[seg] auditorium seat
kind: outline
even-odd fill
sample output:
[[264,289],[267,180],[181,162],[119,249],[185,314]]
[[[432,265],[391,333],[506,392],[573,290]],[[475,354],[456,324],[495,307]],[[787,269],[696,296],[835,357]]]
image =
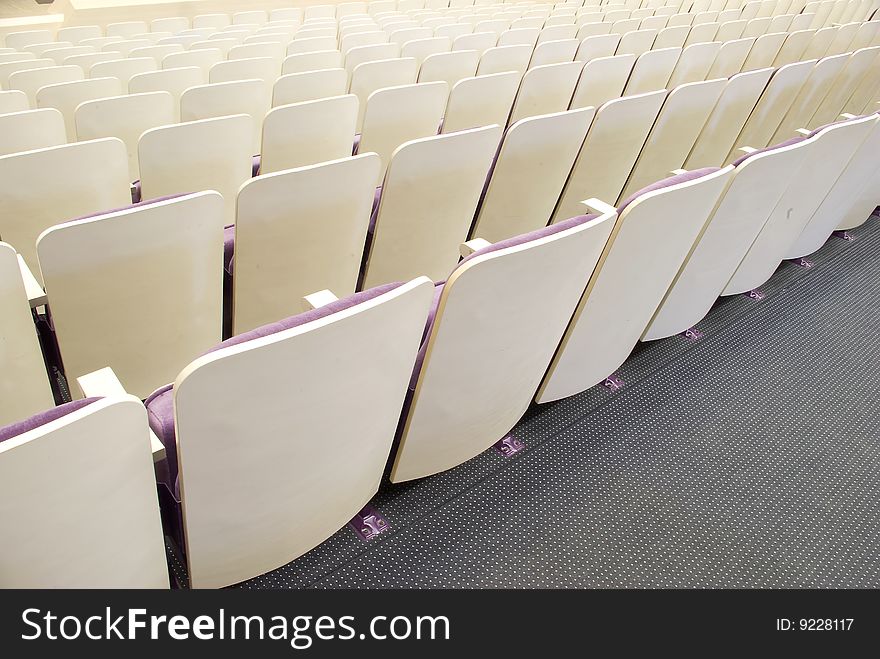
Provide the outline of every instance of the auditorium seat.
[[714,208],[732,173],[732,167],[722,169],[708,168],[685,173],[658,181],[625,200],[618,208],[619,218],[604,253],[601,265],[595,271],[536,397],[537,402],[545,403],[578,393],[604,380],[620,367],[639,340]]
[[68,141],[72,142],[76,140],[75,110],[82,103],[101,98],[119,96],[123,91],[122,85],[118,78],[112,77],[105,78],[95,78],[72,82],[49,85],[43,87],[38,90],[36,96],[36,107],[41,108],[53,108],[61,112],[63,117]]
[[681,55],[682,48],[674,47],[657,50],[651,50],[641,55],[637,58],[629,79],[624,90],[624,96],[632,96],[666,89],[670,77]]
[[481,56],[477,70],[477,75],[486,75],[511,71],[517,71],[522,76],[526,71],[533,52],[532,46],[523,44],[524,45],[509,45],[499,46],[487,49]]
[[623,96],[623,90],[628,80],[636,59],[634,55],[600,56],[589,60],[585,64],[580,76],[569,107],[574,109],[592,106],[596,109],[610,100]]
[[166,92],[172,96],[172,121],[167,123],[178,123],[180,119],[180,101],[184,92],[190,88],[207,84],[207,75],[203,69],[194,66],[178,68],[167,68],[162,70],[135,75],[130,79],[128,91],[132,95],[160,92]]
[[501,138],[502,128],[494,125],[407,142],[396,150],[389,164],[377,210],[372,243],[366,259],[364,281],[364,288],[410,277],[410,273],[425,274],[437,281],[446,276],[459,258],[459,245],[466,240],[483,187]]
[[514,71],[465,78],[457,82],[451,91],[443,120],[442,132],[446,133],[493,124],[506,125],[520,84],[520,75]]
[[342,53],[334,48],[329,50],[322,50],[289,55],[285,58],[282,64],[282,75],[305,72],[324,69],[339,68],[342,66]]
[[53,408],[0,429],[0,518],[7,546],[0,557],[0,584],[5,588],[169,588],[169,577],[150,452],[146,410],[134,396],[117,395],[104,398],[88,398]]
[[480,62],[480,55],[477,51],[469,50],[467,51],[444,52],[430,55],[425,58],[419,69],[418,82],[426,82],[445,81],[452,90],[456,83],[463,79],[475,76]]
[[57,110],[51,108],[0,114],[0,156],[26,151],[63,145],[67,143],[63,117]]
[[0,114],[23,112],[30,109],[30,105],[27,97],[24,93],[17,90],[8,90],[6,91],[0,91]]
[[549,223],[557,201],[596,112],[591,107],[553,114],[531,117],[521,120],[510,127],[506,133],[485,189],[472,232],[474,237],[496,242],[542,228]]
[[[179,518],[182,530],[175,534],[185,553],[192,588],[225,587],[281,566],[314,548],[346,524],[376,493],[387,460],[432,297],[433,284],[421,276],[405,284],[390,284],[338,300],[328,290],[310,298],[319,307],[230,339],[185,367],[173,384],[155,391],[146,401],[152,427],[165,444],[168,457],[166,514]],[[291,389],[291,378],[308,378],[308,386]],[[338,407],[328,415],[327,400],[335,401]],[[180,516],[179,501],[185,506],[186,517]]]
[[369,61],[358,64],[351,72],[351,80],[349,92],[357,96],[360,105],[357,128],[361,132],[368,103],[367,102],[372,93],[380,89],[412,84],[416,82],[418,73],[418,64],[414,58],[394,58],[381,60]]
[[180,116],[182,121],[187,122],[246,113],[252,120],[252,155],[259,154],[262,137],[262,124],[265,116],[271,106],[270,89],[267,83],[261,79],[245,79],[204,85],[188,88],[182,95],[180,101]]
[[110,77],[114,77],[118,79],[122,85],[123,89],[127,89],[130,80],[134,75],[158,70],[158,66],[153,58],[149,57],[142,58],[128,58],[105,61],[96,63],[92,65],[88,73],[88,78]]
[[463,245],[465,258],[436,290],[434,309],[410,386],[412,399],[401,419],[400,441],[390,478],[394,483],[428,476],[461,464],[503,439],[527,409],[614,226],[617,211],[602,204],[599,215],[587,215],[493,244],[477,239]]
[[[768,143],[773,144],[783,141],[794,134],[798,128],[812,128],[811,119],[815,113],[849,59],[849,54],[826,57],[817,62],[804,82],[778,127]],[[836,112],[832,117],[836,117]]]
[[563,111],[568,109],[583,66],[582,62],[573,61],[564,63],[545,65],[529,69],[523,77],[509,120],[510,124],[526,117]]

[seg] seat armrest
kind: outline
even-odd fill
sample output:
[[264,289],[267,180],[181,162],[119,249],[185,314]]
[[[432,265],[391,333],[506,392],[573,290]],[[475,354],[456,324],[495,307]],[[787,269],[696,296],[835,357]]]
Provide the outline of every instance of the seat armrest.
[[36,279],[21,255],[17,255],[22,278],[27,296],[31,307],[33,309],[47,304],[47,297],[45,292]]
[[617,212],[616,208],[605,202],[595,198],[591,198],[579,202],[593,213],[603,215]]
[[459,249],[461,257],[466,257],[483,248],[491,246],[490,242],[481,238],[474,238],[474,239],[461,243]]
[[312,310],[329,304],[338,300],[338,297],[330,291],[325,289],[311,294],[304,297],[305,307],[306,310]]

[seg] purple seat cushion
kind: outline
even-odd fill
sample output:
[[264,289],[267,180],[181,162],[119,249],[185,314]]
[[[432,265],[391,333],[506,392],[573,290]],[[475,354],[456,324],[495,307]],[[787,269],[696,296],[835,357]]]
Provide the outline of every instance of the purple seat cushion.
[[[384,294],[401,286],[400,281],[363,291],[331,303],[285,319],[278,322],[268,324],[233,337],[219,344],[203,354],[209,354],[218,350],[268,336],[312,322],[358,305]],[[176,435],[174,425],[173,402],[173,383],[156,390],[145,400],[150,426],[166,449],[166,467],[160,478],[179,499],[178,479],[178,464],[176,452]]]
[[433,300],[430,308],[422,341],[415,363],[409,386],[409,390],[414,390],[418,379],[425,356],[429,338],[435,321],[440,299],[445,285],[445,282],[435,282],[435,290]]
[[184,193],[165,196],[141,201],[121,207],[92,213],[69,220],[62,223],[73,222],[97,217],[135,208],[141,208],[165,201],[180,198],[193,193]]
[[0,443],[35,429],[43,426],[72,413],[100,399],[99,397],[93,397],[78,400],[55,407],[40,413],[22,421],[11,424],[0,428]]
[[733,164],[736,168],[738,166],[747,160],[759,154],[779,149],[801,142],[808,138],[798,136],[787,140],[778,144],[768,146],[757,150],[751,153],[745,154],[734,161]]
[[256,177],[260,174],[261,166],[261,155],[255,155],[252,159],[252,177]]
[[224,269],[229,275],[233,275],[233,263],[235,234],[235,225],[231,225],[224,228]]
[[715,172],[721,168],[715,167],[707,167],[690,171],[663,179],[643,188],[631,195],[618,206],[618,213],[622,212],[626,207],[642,196],[654,191],[697,179]]
[[352,151],[352,155],[357,155],[358,153],[359,147],[361,140],[361,134],[356,134],[354,139]]

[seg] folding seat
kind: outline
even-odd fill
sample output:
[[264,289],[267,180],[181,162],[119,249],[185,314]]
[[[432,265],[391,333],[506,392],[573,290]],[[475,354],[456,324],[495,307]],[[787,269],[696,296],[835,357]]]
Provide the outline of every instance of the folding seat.
[[775,60],[788,36],[786,33],[774,33],[763,35],[757,38],[742,67],[742,71],[748,71],[772,66]]
[[10,74],[6,88],[19,90],[27,94],[29,106],[36,107],[36,94],[39,89],[47,85],[76,81],[84,79],[83,71],[78,66],[53,66],[19,71]]
[[149,31],[149,27],[145,21],[127,21],[108,24],[105,30],[106,37],[120,37],[128,39],[137,34],[145,33]]
[[408,142],[396,150],[389,166],[376,213],[375,227],[365,267],[363,287],[408,277],[411,272],[423,273],[436,280],[442,279],[458,261],[460,243],[466,240],[482,190],[503,131],[497,124]]
[[282,75],[323,69],[340,68],[342,65],[342,55],[340,51],[334,49],[332,50],[318,51],[288,55],[284,60],[282,64]]
[[728,81],[718,101],[702,129],[684,165],[685,169],[696,169],[704,167],[722,165],[765,88],[774,70],[770,68],[735,74]]
[[267,86],[271,86],[280,75],[280,61],[269,57],[259,57],[246,59],[222,61],[212,66],[209,72],[209,83],[221,83],[257,79],[262,80]]
[[[770,144],[781,142],[793,136],[799,128],[810,128],[814,127],[810,122],[812,117],[817,110],[850,58],[849,54],[824,57],[815,65],[794,98],[787,112],[779,124],[778,128],[768,142]],[[836,118],[837,112],[830,119]]]
[[286,44],[272,43],[261,43],[255,44],[251,43],[233,47],[227,54],[227,60],[241,60],[259,58],[270,58],[276,61],[279,65],[286,55]]
[[619,44],[615,54],[633,54],[638,56],[652,49],[652,46],[657,34],[656,30],[637,30],[624,33]]
[[451,89],[461,80],[475,75],[480,61],[480,54],[476,51],[457,51],[438,53],[427,56],[421,64],[417,81],[424,82],[445,81]]
[[[27,271],[22,271],[14,247],[0,241],[0,342],[4,347],[0,364],[4,376],[0,381],[0,424],[9,424],[53,406],[54,400],[43,359],[31,309],[36,302],[44,302],[43,292]],[[29,280],[26,285],[25,276]]]
[[663,90],[650,93],[614,99],[599,108],[594,119],[554,212],[553,223],[559,222],[579,214],[581,210],[580,202],[586,198],[609,199],[615,200],[619,197],[667,95]]
[[273,90],[272,103],[273,107],[338,96],[346,93],[348,84],[346,71],[341,68],[332,68],[284,75],[276,81]]
[[[393,284],[340,300],[327,293],[320,300],[335,299],[320,307],[229,340],[187,366],[174,383],[156,391],[147,401],[152,424],[173,451],[173,469],[160,487],[167,486],[167,499],[177,499],[167,510],[180,516],[179,503],[187,510],[178,535],[185,549],[191,585],[198,588],[226,586],[282,566],[324,541],[353,517],[377,490],[388,455],[433,291],[432,283],[423,277],[404,284]],[[292,396],[289,384],[290,368],[266,369],[268,363],[290,365],[321,377]],[[347,411],[328,420],[320,401],[346,401]],[[319,426],[322,442],[311,442]],[[294,437],[279,428],[297,428]],[[259,470],[246,467],[259,462]],[[223,509],[222,521],[215,513]]]
[[[336,45],[338,38],[337,29],[335,26],[321,27],[312,27],[304,26],[297,31],[291,44],[292,45],[296,42],[302,42],[318,44],[314,39],[320,39],[325,41],[332,40]],[[326,46],[321,46],[322,50]]]
[[641,20],[639,27],[639,29],[650,29],[659,31],[667,27],[668,23],[668,17],[664,16],[651,16]]
[[777,54],[773,61],[772,66],[777,67],[803,60],[803,55],[815,32],[814,30],[801,30],[799,31],[789,32]]
[[501,35],[509,30],[510,24],[510,20],[496,18],[494,19],[482,20],[475,25],[474,32],[493,32],[500,38]]
[[400,56],[406,58],[410,57],[415,58],[420,67],[426,58],[434,54],[449,52],[452,46],[450,40],[446,37],[435,37],[428,39],[423,39],[411,41],[404,44],[400,51]]
[[461,35],[453,39],[451,48],[453,51],[466,50],[476,50],[482,54],[491,48],[496,47],[498,38],[494,32],[484,32],[482,33],[477,33]]
[[[203,192],[182,197],[152,201],[58,225],[44,232],[37,242],[37,252],[47,291],[51,297],[54,328],[69,380],[78,378],[109,364],[127,390],[142,398],[174,376],[181,367],[222,338],[222,288],[223,200],[217,192]],[[99,342],[93,341],[96,331],[104,338]]]
[[[286,55],[286,47],[293,39],[291,34],[285,32],[283,33],[257,34],[246,37],[238,48],[242,48],[246,46],[271,46],[275,48],[281,48],[281,60]],[[272,55],[277,56],[273,51]],[[240,54],[237,58],[241,58]]]
[[87,141],[9,155],[0,157],[0,233],[6,241],[15,246],[38,281],[42,283],[35,250],[38,236],[47,228],[74,217],[126,205],[131,201],[126,152],[124,144],[116,138]]
[[530,28],[507,29],[498,35],[497,46],[527,45],[533,47],[536,45],[540,30],[538,27]]
[[791,32],[812,29],[811,27],[815,14],[803,12],[794,17],[788,31]]
[[819,59],[825,56],[838,31],[838,26],[817,29],[812,38],[806,47],[802,55],[802,60],[811,59]]
[[591,107],[523,119],[510,127],[505,136],[488,181],[472,232],[473,236],[495,242],[544,227],[550,222],[554,209],[595,114],[595,109]]
[[678,13],[671,15],[667,27],[692,26],[695,14],[685,13]]
[[78,55],[93,54],[97,53],[97,49],[91,46],[74,46],[70,47],[62,47],[48,50],[44,52],[43,57],[54,60],[57,66],[65,63],[66,58]]
[[631,10],[621,9],[612,9],[605,12],[604,22],[608,22],[613,24],[623,20],[630,20],[631,14]]
[[767,33],[780,32],[787,32],[791,29],[791,25],[795,16],[794,14],[783,14],[772,17],[766,31]]
[[56,66],[54,60],[50,59],[31,59],[33,60],[15,61],[0,63],[0,89],[9,89],[9,79],[11,75],[17,72],[52,67]]
[[438,37],[446,37],[452,40],[465,35],[473,33],[473,25],[458,23],[457,24],[447,25],[443,25],[435,28],[433,32],[433,36]]
[[70,42],[63,42],[50,41],[50,42],[30,45],[21,50],[30,53],[36,57],[42,58],[44,52],[64,47],[71,47],[75,45]]
[[33,61],[37,58],[31,53],[23,52],[13,52],[11,53],[4,53],[0,54],[0,64],[4,64],[10,62]]
[[235,25],[245,24],[256,25],[263,25],[269,22],[269,17],[268,12],[260,10],[253,10],[249,11],[242,11],[232,14],[232,24]]
[[[751,22],[742,20],[735,20],[720,24],[717,32],[714,38],[715,41],[723,42],[730,41],[742,38],[750,38],[755,39],[758,35],[748,33],[747,28]],[[766,33],[766,30],[760,34]]]
[[180,116],[182,121],[187,122],[239,114],[249,115],[252,119],[252,156],[259,153],[261,141],[262,122],[271,105],[270,89],[263,80],[253,79],[203,85],[189,88],[182,95],[180,101]]
[[576,61],[535,67],[528,70],[523,77],[509,121],[511,124],[525,117],[554,113],[568,109],[583,66],[582,62]]
[[0,156],[27,151],[63,145],[67,143],[64,120],[60,112],[51,108],[0,114]]
[[51,408],[0,429],[0,481],[5,504],[0,505],[0,519],[9,545],[0,559],[0,585],[7,588],[169,588],[168,571],[148,437],[149,428],[143,404],[133,396],[115,395],[102,398],[91,398]]
[[434,307],[436,316],[431,321],[410,386],[411,404],[405,405],[401,423],[401,439],[390,477],[393,483],[427,476],[457,466],[482,452],[504,437],[525,412],[530,402],[614,226],[616,214],[610,207],[600,215],[584,215],[567,222],[493,244],[478,239],[461,246],[464,254],[470,254],[437,289]]
[[174,97],[166,90],[104,98],[85,102],[75,110],[75,121],[78,140],[91,140],[107,137],[116,137],[122,140],[126,147],[128,154],[129,177],[131,181],[140,180],[137,153],[138,141],[141,135],[149,129],[174,123],[177,117]]
[[585,37],[580,43],[573,59],[579,61],[586,62],[603,57],[609,57],[614,55],[620,42],[620,36],[615,34],[608,34]]
[[189,18],[184,17],[168,17],[166,18],[160,18],[152,20],[150,24],[150,32],[170,32],[176,34],[191,27]]
[[357,97],[353,95],[340,95],[276,107],[267,114],[263,126],[261,166],[260,174],[264,174],[299,167],[350,156],[355,137],[355,129],[358,107]]
[[783,66],[776,70],[767,85],[762,95],[741,131],[724,163],[729,163],[739,157],[737,150],[742,147],[762,148],[770,144],[771,139],[816,63],[815,59]]
[[[375,153],[351,156],[261,176],[246,183],[239,194],[235,229],[233,334],[238,334],[279,318],[283,318],[301,308],[301,299],[317,286],[327,286],[343,295],[354,293],[357,284],[380,164]],[[338,187],[339,180],[347,181],[345,186]]]
[[418,64],[414,58],[395,58],[361,63],[354,68],[351,75],[350,93],[354,94],[359,98],[358,132],[362,131],[368,98],[376,91],[383,88],[416,83],[418,72]]
[[128,57],[131,51],[138,48],[149,47],[155,44],[151,40],[145,39],[127,39],[120,41],[113,41],[101,47],[101,52],[110,53],[116,53],[118,58],[123,58]]
[[689,45],[684,48],[666,86],[673,88],[683,84],[707,80],[712,65],[720,50],[722,44],[718,42],[708,42]]
[[350,82],[351,77],[355,68],[359,65],[368,62],[374,62],[386,60],[394,60],[401,57],[401,47],[396,43],[384,43],[367,46],[362,46],[354,48],[347,52],[344,57],[344,67],[347,73],[347,82]]
[[[855,125],[868,124],[869,128],[867,134],[858,144],[850,160],[845,164],[825,197],[813,213],[798,237],[786,253],[786,258],[797,258],[804,257],[818,250],[845,219],[850,208],[866,185],[873,184],[878,170],[877,155],[880,151],[880,116],[875,113],[862,118],[850,116],[847,123]],[[873,209],[868,209],[866,218]],[[831,177],[835,178],[836,172]]]
[[336,9],[334,5],[312,5],[304,8],[304,19],[307,20],[314,18],[335,18],[335,13]]
[[369,15],[373,15],[384,12],[391,11],[395,11],[397,7],[397,3],[396,0],[372,0],[367,3],[367,10]]
[[602,57],[589,60],[584,66],[570,104],[570,109],[582,108],[591,106],[597,108],[610,100],[621,97],[636,59],[634,55],[619,55],[621,56]]
[[545,403],[581,392],[605,379],[623,363],[639,340],[709,217],[732,174],[732,167],[723,169],[711,168],[692,171],[656,182],[624,201],[618,208],[619,217],[598,266],[594,272],[536,397],[537,402]]
[[74,113],[77,106],[85,101],[112,96],[116,96],[122,93],[122,86],[118,78],[96,78],[92,79],[49,85],[40,88],[36,95],[36,108],[54,108],[61,112],[64,122],[66,135],[69,141],[76,141],[76,131]]
[[760,10],[761,2],[759,1],[755,1],[753,2],[745,2],[742,7],[742,11],[740,17],[744,20],[750,20],[757,17]]
[[652,46],[652,48],[656,50],[674,47],[683,47],[690,32],[690,25],[680,25],[678,26],[670,26],[659,30]]
[[665,89],[682,52],[681,48],[675,47],[656,50],[652,50],[644,53],[636,59],[633,69],[624,91],[625,96],[635,95]]
[[338,37],[341,45],[347,37],[352,37],[359,34],[378,34],[387,40],[387,35],[376,23],[369,19],[363,19],[364,22],[353,23],[349,22],[339,25]]
[[572,15],[570,16],[551,16],[545,21],[544,28],[554,27],[564,25],[574,25],[575,21],[575,17]]
[[448,133],[493,124],[506,125],[519,87],[520,77],[516,72],[508,72],[492,74],[462,79],[452,88],[443,121],[442,133]]
[[526,71],[534,49],[527,45],[513,45],[511,46],[500,46],[488,49],[481,57],[477,71],[477,75],[484,75],[509,71],[516,71],[523,75]]
[[861,23],[849,47],[853,51],[872,46],[879,45],[878,40],[878,36],[880,36],[880,21],[874,21]]
[[0,114],[18,112],[22,112],[31,108],[27,97],[23,92],[16,90],[9,90],[7,91],[0,91]]
[[293,41],[288,45],[286,53],[288,57],[295,54],[308,53],[313,53],[318,51],[337,50],[337,41],[335,37],[323,36],[325,37],[316,37],[297,39]]
[[409,41],[420,39],[426,39],[435,36],[444,36],[442,35],[435,35],[433,31],[429,28],[415,27],[410,27],[391,31],[388,35],[390,41],[402,45]]
[[829,56],[848,52],[852,52],[850,45],[855,37],[858,29],[861,23],[850,23],[839,26],[834,38],[826,51],[825,56]]
[[35,30],[30,30],[14,32],[5,35],[5,46],[18,50],[22,50],[31,45],[36,44],[52,42],[54,39],[51,31],[47,29],[39,29]]
[[854,90],[849,98],[843,106],[843,112],[855,114],[867,113],[875,111],[879,108],[875,103],[877,99],[878,92],[880,92],[880,66],[872,65],[864,77]]
[[192,21],[192,27],[197,29],[204,28],[222,29],[231,25],[231,18],[228,14],[220,13],[208,14],[196,15]]
[[88,73],[88,78],[95,78],[114,77],[118,79],[125,90],[131,78],[135,75],[158,70],[158,66],[155,60],[149,56],[142,58],[136,58],[118,59],[95,63],[90,69]]
[[346,53],[354,48],[374,45],[388,43],[388,37],[383,31],[378,30],[346,35],[340,39],[340,51]]
[[746,292],[757,288],[769,279],[783,259],[787,257],[796,241],[826,197],[841,172],[873,127],[874,117],[865,117],[858,120],[839,123],[815,131],[799,145],[801,157],[789,185],[725,287],[722,296]]
[[138,147],[141,181],[142,199],[148,199],[203,190],[215,190],[223,196],[226,225],[233,224],[235,215],[235,200],[238,188],[252,176],[253,136],[253,120],[249,115],[241,114],[196,121],[152,129],[142,135]]
[[580,44],[576,39],[567,39],[569,40],[545,41],[537,46],[532,56],[529,66],[530,68],[550,64],[554,64],[573,61]]
[[199,68],[202,72],[203,76],[206,82],[211,67],[223,60],[223,55],[221,50],[217,49],[201,49],[188,51],[173,53],[164,57],[160,62],[162,69],[175,69],[195,67]]
[[768,29],[770,25],[771,21],[770,17],[759,17],[746,21],[745,27],[740,35],[744,38],[752,37],[757,38],[768,33]]
[[694,24],[691,29],[685,42],[685,46],[690,45],[694,43],[698,43],[715,41],[719,27],[718,23],[710,22],[712,23],[706,23]]
[[727,84],[725,78],[707,81],[689,83],[676,87],[669,93],[647,138],[620,197],[622,200],[654,182],[663,179],[665,175],[682,167],[708,118]]
[[158,45],[134,49],[129,53],[129,57],[134,58],[149,57],[153,59],[157,65],[161,65],[165,57],[172,54],[184,52],[184,46],[177,44],[170,44],[168,45]]
[[79,46],[90,46],[100,51],[105,45],[126,40],[120,36],[107,36],[103,37],[86,39],[80,42]]

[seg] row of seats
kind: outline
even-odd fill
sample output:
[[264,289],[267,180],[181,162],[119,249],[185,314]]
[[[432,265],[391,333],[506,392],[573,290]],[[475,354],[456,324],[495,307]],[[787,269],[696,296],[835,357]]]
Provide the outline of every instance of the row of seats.
[[[425,277],[376,287],[340,300],[327,290],[306,297],[314,310],[241,334],[205,352],[146,400],[146,411],[106,370],[78,379],[85,398],[0,431],[3,481],[26,499],[52,503],[54,520],[71,514],[70,493],[60,486],[79,470],[91,483],[112,484],[119,537],[116,543],[93,543],[95,528],[107,525],[103,515],[72,530],[65,551],[89,551],[88,571],[55,573],[42,561],[48,537],[32,533],[26,506],[10,502],[2,508],[14,541],[2,560],[31,568],[11,574],[11,583],[60,582],[119,585],[118,566],[125,584],[160,586],[167,584],[158,518],[150,497],[146,436],[149,422],[165,449],[159,472],[172,532],[185,547],[193,586],[225,586],[278,567],[313,547],[343,525],[375,493],[398,427],[391,481],[399,482],[449,469],[486,449],[515,424],[536,392],[541,403],[584,390],[616,368],[640,338],[657,338],[679,330],[705,313],[718,294],[738,292],[767,278],[782,258],[814,249],[855,209],[854,200],[866,197],[861,210],[880,202],[876,155],[880,142],[880,118],[877,114],[848,119],[764,150],[749,153],[733,165],[678,173],[638,192],[616,208],[594,199],[585,203],[590,213],[496,244],[475,240],[461,246],[465,257],[439,285]],[[158,231],[213,204],[220,215],[217,193],[200,193],[57,227],[90,227],[93,236],[137,223]],[[2,266],[14,282],[15,253],[4,245]],[[53,470],[39,468],[46,450],[56,451]],[[19,289],[18,315],[28,315],[24,291]]]
[[[361,135],[359,155],[263,174],[222,196],[213,190],[225,140],[237,143],[242,181],[249,176],[252,124],[246,113],[154,129],[167,137],[156,150],[169,181],[194,168],[215,180],[157,194],[142,180],[143,203],[128,207],[128,155],[123,141],[107,138],[0,157],[0,238],[36,217],[36,252],[24,260],[8,245],[0,246],[2,329],[12,354],[0,401],[16,401],[13,420],[52,406],[30,308],[49,304],[55,333],[44,331],[43,342],[60,344],[64,370],[84,398],[0,430],[0,471],[17,496],[0,509],[15,531],[5,561],[12,585],[168,585],[146,439],[151,435],[165,523],[186,554],[193,586],[210,587],[234,583],[291,561],[342,527],[374,494],[390,455],[394,483],[426,476],[465,462],[505,436],[533,399],[543,403],[582,391],[614,372],[636,343],[682,332],[703,317],[718,295],[739,293],[761,284],[783,260],[814,252],[834,229],[858,226],[877,204],[880,119],[873,113],[870,47],[841,57],[841,70],[810,60],[611,100],[596,110],[589,106],[525,118],[503,132],[498,124],[445,132],[407,142],[394,152],[383,181],[381,159]],[[233,290],[234,337],[221,342],[224,265]],[[854,102],[864,105],[840,122],[817,128],[809,124],[821,107],[834,118]],[[106,514],[125,518],[104,547],[94,551],[95,537],[106,537]],[[59,563],[54,535],[66,521],[65,558]],[[707,166],[687,164],[700,153],[724,154]],[[509,225],[503,221],[535,197],[541,201]],[[223,232],[234,199],[234,243]],[[568,212],[560,206],[566,195],[586,201]],[[21,266],[29,258],[46,290]],[[198,140],[183,131],[194,125],[207,131]],[[292,317],[301,298],[310,311]],[[332,98],[314,101],[314,108],[329,108]],[[53,468],[44,468],[46,451],[53,451]],[[50,191],[34,185],[52,179]],[[83,500],[93,513],[83,520]]]

